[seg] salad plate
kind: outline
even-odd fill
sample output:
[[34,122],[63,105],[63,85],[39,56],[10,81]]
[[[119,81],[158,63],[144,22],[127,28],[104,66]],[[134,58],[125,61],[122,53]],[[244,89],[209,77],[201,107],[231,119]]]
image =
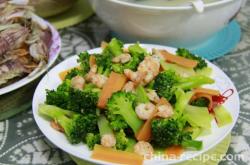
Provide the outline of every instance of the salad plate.
[[[92,159],[91,157],[92,151],[90,151],[86,145],[82,143],[72,145],[67,139],[64,134],[61,133],[52,128],[49,121],[45,120],[39,114],[39,104],[43,104],[46,99],[46,90],[49,89],[49,90],[56,89],[57,87],[62,81],[59,76],[61,72],[78,66],[77,60],[78,56],[72,56],[59,64],[49,71],[43,78],[40,82],[36,89],[33,99],[32,105],[34,118],[38,126],[44,135],[54,144],[61,149],[70,154],[81,159],[94,163],[101,164],[111,164],[113,163]],[[198,156],[212,148],[220,142],[230,133],[236,122],[239,114],[239,98],[237,90],[232,82],[228,76],[220,69],[209,61],[206,61],[211,69],[212,68],[213,72],[211,76],[215,81],[215,83],[211,85],[207,85],[206,87],[220,91],[221,94],[230,89],[234,92],[223,105],[225,107],[232,117],[232,122],[225,126],[219,128],[217,125],[215,120],[213,119],[211,126],[211,133],[205,136],[201,136],[196,139],[203,141],[203,145],[202,149],[198,151],[190,150],[185,150],[183,154],[180,157],[172,159],[166,159],[160,156],[154,156],[150,159],[144,161],[144,165],[157,164],[170,164],[179,163],[186,160],[189,160]],[[166,50],[171,53],[175,54],[176,50],[175,48],[164,46],[148,44],[140,44],[140,46],[144,48],[149,52],[151,52],[153,48]],[[102,49],[101,48],[97,48],[88,51],[88,54],[101,53]],[[124,48],[127,47],[131,44],[125,44]]]

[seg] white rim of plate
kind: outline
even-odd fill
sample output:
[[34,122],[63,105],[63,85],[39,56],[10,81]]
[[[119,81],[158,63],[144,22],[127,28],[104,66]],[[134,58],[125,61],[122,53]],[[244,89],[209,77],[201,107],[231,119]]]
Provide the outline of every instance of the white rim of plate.
[[30,83],[39,77],[49,69],[55,62],[58,57],[61,50],[61,39],[58,31],[48,22],[44,20],[44,21],[49,27],[51,31],[52,37],[52,43],[50,49],[49,55],[49,59],[48,63],[35,73],[33,74],[32,72],[28,75],[17,81],[5,87],[1,88],[0,89],[0,96],[7,93],[11,92],[20,88]]
[[[223,74],[226,80],[234,90],[234,95],[236,96],[236,100],[234,100],[234,101],[237,106],[235,110],[237,113],[232,124],[231,123],[230,127],[223,136],[220,136],[213,144],[206,148],[200,151],[196,151],[195,153],[191,154],[190,154],[183,159],[173,160],[175,161],[169,162],[163,161],[157,162],[157,164],[162,165],[167,163],[170,164],[174,164],[189,160],[198,156],[206,152],[214,147],[226,137],[231,131],[235,125],[237,121],[239,114],[240,107],[239,96],[238,92],[235,86],[229,77],[218,67],[210,62],[206,60],[210,66],[211,66],[219,72],[219,74]],[[44,80],[45,79],[47,79],[46,74],[42,79],[38,85],[33,97],[32,106],[33,115],[36,122],[39,128],[48,140],[50,141],[59,148],[68,153],[80,159],[93,163],[109,165],[114,164],[114,163],[98,160],[93,159],[89,157],[87,157],[83,158],[71,151],[68,147],[59,145],[61,143],[57,141],[51,136],[47,136],[45,132],[47,132],[39,124],[39,119],[41,118],[44,120],[37,112],[37,110],[33,107],[36,107],[36,100],[39,94],[38,91]],[[175,48],[174,48],[166,46],[150,44],[139,44],[143,47],[147,47],[152,48],[156,47],[159,49],[166,49],[174,51],[177,49]],[[63,64],[66,64],[68,60],[72,60],[72,59],[76,58],[76,55],[69,58],[58,64],[53,68],[52,67],[51,71],[56,70],[56,68]],[[101,50],[100,48],[96,48],[88,51],[90,54],[95,53]],[[131,44],[130,42],[129,44],[125,44],[125,46],[127,46]]]

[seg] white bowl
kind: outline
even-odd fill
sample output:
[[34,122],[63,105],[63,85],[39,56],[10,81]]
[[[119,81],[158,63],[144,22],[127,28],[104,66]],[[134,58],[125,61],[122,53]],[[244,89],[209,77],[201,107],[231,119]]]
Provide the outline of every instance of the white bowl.
[[220,0],[216,2],[205,4],[203,13],[199,13],[194,9],[192,5],[180,6],[175,7],[171,6],[163,6],[159,7],[155,6],[149,6],[126,2],[119,0],[89,0],[89,1],[97,15],[115,32],[120,35],[123,39],[127,39],[129,41],[138,41],[138,40],[149,43],[162,43],[176,47],[193,46],[204,41],[224,27],[225,27],[240,9],[242,0]]
[[[65,135],[55,130],[51,127],[49,122],[43,118],[38,114],[38,105],[45,102],[46,96],[46,89],[55,89],[61,82],[58,74],[63,71],[73,67],[78,66],[77,61],[77,56],[72,56],[56,66],[47,73],[40,82],[35,92],[33,99],[32,105],[34,118],[38,126],[44,135],[53,143],[58,147],[70,154],[74,156],[94,163],[101,164],[105,164],[109,165],[112,163],[91,159],[91,152],[86,145],[82,144],[82,143],[75,145],[70,144],[66,138]],[[239,98],[238,93],[235,87],[231,81],[224,72],[220,70],[217,66],[207,61],[209,65],[213,70],[213,77],[216,83],[210,86],[210,88],[219,90],[221,93],[229,89],[233,89],[234,93],[224,105],[230,113],[234,121],[230,124],[219,129],[214,119],[212,125],[212,133],[207,136],[201,137],[198,139],[203,141],[203,149],[199,151],[185,151],[183,155],[179,159],[167,160],[159,159],[160,157],[155,159],[149,160],[145,160],[144,163],[146,165],[158,164],[156,165],[178,163],[195,157],[207,151],[212,148],[223,140],[230,132],[234,126],[237,120],[239,113]],[[149,51],[153,48],[161,49],[165,49],[174,54],[176,49],[164,46],[145,44],[140,45],[145,48]],[[95,53],[100,53],[102,49],[98,48],[89,51],[90,54]]]
[[44,73],[55,63],[57,58],[58,58],[61,48],[61,39],[59,34],[57,30],[48,22],[44,20],[43,19],[44,23],[45,23],[48,25],[52,35],[51,40],[52,40],[49,52],[49,56],[48,63],[44,66],[40,68],[37,68],[34,70],[28,75],[19,80],[4,87],[0,88],[0,95],[2,95],[10,92],[20,88],[30,83],[38,78]]

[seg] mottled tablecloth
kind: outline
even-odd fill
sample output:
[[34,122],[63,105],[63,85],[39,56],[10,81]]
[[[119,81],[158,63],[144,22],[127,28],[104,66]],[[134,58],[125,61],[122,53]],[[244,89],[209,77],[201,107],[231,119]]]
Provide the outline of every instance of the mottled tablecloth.
[[[235,84],[240,94],[240,103],[241,107],[240,116],[232,132],[232,141],[228,153],[227,159],[223,160],[220,164],[225,165],[245,165],[250,164],[250,95],[250,1],[248,1],[246,5],[237,17],[237,21],[240,23],[242,30],[242,39],[238,46],[229,54],[212,62],[217,65],[228,74]],[[39,130],[32,116],[31,107],[29,110],[10,119],[0,122],[0,164],[36,164],[34,165],[43,164],[62,164],[64,165],[75,164],[66,153],[55,147],[49,142]],[[64,29],[60,31],[62,39],[62,49],[60,61],[81,51],[90,49],[98,46],[102,40],[108,39],[110,30],[95,16],[93,16],[86,21],[76,26]]]

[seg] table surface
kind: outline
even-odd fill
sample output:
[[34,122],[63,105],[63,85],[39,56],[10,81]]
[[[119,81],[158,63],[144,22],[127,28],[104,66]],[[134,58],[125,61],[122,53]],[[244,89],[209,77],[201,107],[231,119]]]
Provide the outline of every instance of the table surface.
[[[232,132],[232,141],[225,160],[220,163],[222,165],[244,165],[250,164],[250,113],[250,27],[250,1],[246,1],[248,2],[237,17],[237,21],[240,23],[242,30],[242,36],[241,41],[237,47],[229,54],[219,59],[212,61],[228,74],[235,84],[239,92],[241,109],[238,121]],[[75,164],[66,153],[58,149],[49,142],[39,130],[32,116],[31,107],[29,110],[7,120],[0,122],[0,164],[62,164],[66,165]],[[59,60],[62,60],[81,51],[90,49],[98,46],[101,41],[109,38],[110,31],[96,16],[92,16],[86,21],[76,26],[60,30],[60,32],[62,39],[62,52]]]

